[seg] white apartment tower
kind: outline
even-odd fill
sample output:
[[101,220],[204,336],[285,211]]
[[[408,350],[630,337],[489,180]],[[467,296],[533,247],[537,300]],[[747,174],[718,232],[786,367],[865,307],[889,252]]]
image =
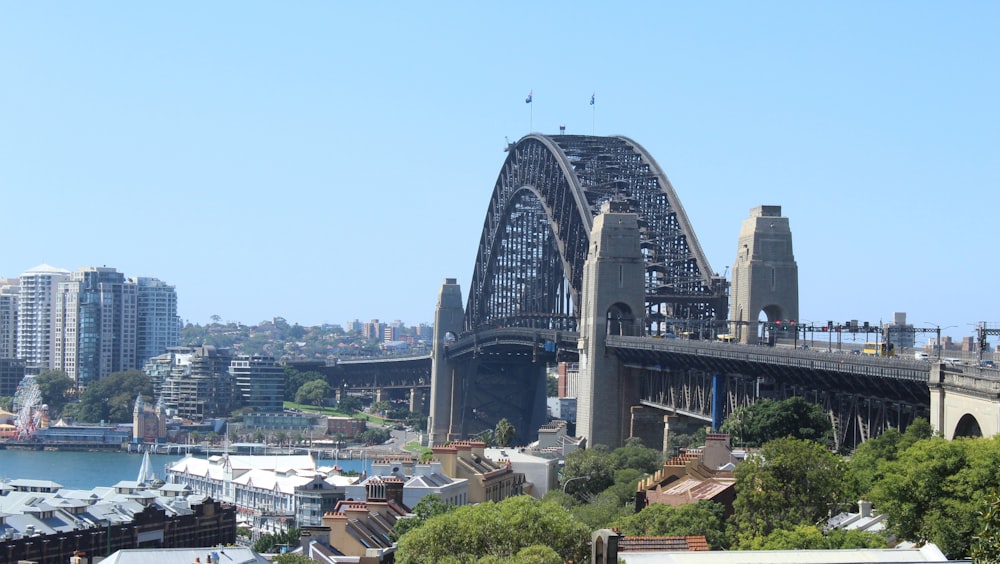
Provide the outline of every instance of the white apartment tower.
[[21,284],[17,278],[0,278],[0,359],[17,359],[17,334],[18,298]]
[[25,361],[27,374],[36,374],[52,368],[51,350],[54,339],[53,306],[59,283],[69,278],[69,271],[42,264],[25,272],[20,276],[16,338],[17,356]]
[[178,346],[180,339],[180,322],[177,312],[177,298],[175,287],[167,284],[156,278],[141,277],[137,279],[137,361],[140,366],[152,358],[166,353],[168,348]]

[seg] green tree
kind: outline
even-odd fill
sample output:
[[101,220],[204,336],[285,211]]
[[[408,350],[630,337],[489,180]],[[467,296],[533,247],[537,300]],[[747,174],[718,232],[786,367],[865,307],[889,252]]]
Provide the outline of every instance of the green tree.
[[0,396],[0,409],[10,412],[13,408],[13,403],[14,399],[13,396]]
[[148,401],[152,396],[152,385],[148,377],[135,369],[126,371],[113,373],[88,385],[86,390],[81,396],[78,416],[81,420],[93,423],[104,421],[115,423],[131,422],[136,398],[139,394]]
[[375,445],[378,444],[382,444],[389,440],[391,435],[389,431],[383,428],[377,427],[370,427],[357,434],[356,439],[362,443]]
[[964,438],[951,441],[938,437],[917,441],[900,453],[897,460],[884,463],[882,478],[873,487],[869,496],[875,507],[887,515],[890,529],[902,538],[912,540],[928,540],[936,544],[950,558],[962,558],[970,553],[973,538],[981,529],[980,523],[973,517],[980,508],[983,495],[1000,485],[997,469],[1000,465],[1000,436],[991,439],[979,438]]
[[663,462],[661,451],[644,446],[640,439],[633,437],[627,440],[625,446],[617,448],[612,452],[613,462],[615,467],[621,469],[629,468],[638,470],[646,474],[650,474],[660,469]]
[[515,434],[515,429],[514,427],[507,418],[501,418],[497,423],[494,430],[493,436],[496,446],[501,447],[505,447],[510,446]]
[[522,549],[536,545],[544,545],[555,551],[562,560],[584,561],[589,555],[590,529],[578,521],[565,509],[556,503],[539,501],[529,496],[523,495],[509,498],[497,503],[491,502],[463,506],[428,520],[421,526],[400,537],[396,560],[398,564],[429,563],[444,562],[449,555],[463,562],[473,561],[489,556],[505,560],[516,556]]
[[676,506],[656,503],[646,506],[642,510],[615,521],[611,526],[620,530],[622,534],[633,536],[675,536],[704,535],[710,547],[717,550],[728,546],[724,516],[725,509],[721,504],[709,501],[698,501],[700,502]]
[[278,564],[315,564],[315,561],[302,554],[296,553],[286,553],[284,554],[278,554],[273,557],[271,561]]
[[324,399],[330,395],[331,390],[329,385],[323,380],[309,380],[301,386],[295,394],[295,402],[301,404],[309,404],[318,406],[322,406]]
[[74,382],[65,372],[56,370],[47,370],[34,377],[34,381],[38,387],[42,398],[43,403],[48,404],[50,411],[53,416],[58,416],[69,399],[66,396],[67,392],[75,386]]
[[359,398],[344,394],[338,404],[338,410],[344,413],[349,414],[358,412],[362,410],[362,404]]
[[300,530],[297,528],[293,528],[277,534],[263,534],[252,546],[252,550],[262,554],[277,552],[281,546],[296,546],[299,544]]
[[835,529],[825,533],[814,525],[799,525],[790,530],[782,529],[775,530],[763,537],[756,537],[750,541],[749,545],[742,548],[749,550],[829,550],[871,548],[885,548],[887,544],[885,538],[877,534],[854,530],[847,530]]
[[547,376],[546,381],[546,391],[547,397],[558,397],[558,377],[551,376]]
[[[595,445],[591,448],[576,450],[566,454],[562,482],[568,494],[581,496],[593,496],[603,491],[614,484],[615,462],[607,447],[603,445]],[[583,479],[568,481],[578,477]]]
[[750,446],[759,446],[769,441],[789,436],[818,442],[828,447],[833,445],[832,423],[829,418],[818,404],[808,402],[797,396],[782,401],[766,400],[759,401],[751,405],[738,408],[723,422],[721,430],[732,435],[735,443]]
[[295,399],[298,392],[304,384],[314,381],[326,381],[324,374],[314,371],[299,371],[289,365],[284,368],[285,374],[285,382],[284,399],[287,401],[296,401],[296,403],[310,403],[308,402],[300,402]]
[[736,496],[731,522],[735,529],[736,536],[734,544],[741,546],[749,545],[754,537],[766,536],[776,529],[791,529],[798,525],[812,525],[824,518],[842,501],[845,489],[845,465],[840,457],[828,451],[820,443],[788,437],[770,441],[736,468]]
[[975,563],[995,563],[1000,562],[1000,490],[994,488],[984,496],[979,506],[978,514],[981,524],[977,535],[973,537],[970,555]]
[[897,460],[900,453],[918,441],[930,438],[933,432],[928,421],[922,418],[917,418],[909,425],[904,433],[900,433],[897,429],[888,429],[879,436],[864,442],[855,449],[848,462],[848,477],[853,499],[859,499],[868,494],[873,487],[883,476],[885,463]]
[[428,520],[439,515],[442,515],[456,508],[453,504],[442,501],[438,495],[432,494],[423,497],[412,509],[413,516],[404,519],[400,519],[395,523],[394,528],[395,534],[397,538],[421,526]]

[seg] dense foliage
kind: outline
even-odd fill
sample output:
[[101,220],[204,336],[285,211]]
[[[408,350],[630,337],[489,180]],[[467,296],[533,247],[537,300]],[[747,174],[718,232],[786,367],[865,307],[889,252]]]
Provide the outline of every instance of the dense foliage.
[[962,558],[970,553],[974,536],[982,531],[983,524],[977,515],[981,513],[984,494],[1000,486],[1000,438],[965,438],[948,441],[938,436],[918,441],[899,453],[897,460],[887,460],[879,462],[879,471],[882,475],[872,488],[869,497],[878,509],[888,515],[891,529],[901,537],[914,540],[925,539],[935,543],[950,558]]
[[625,535],[636,536],[675,536],[704,535],[711,549],[719,549],[727,547],[724,507],[717,503],[709,501],[701,501],[676,507],[664,504],[651,504],[640,511],[614,521],[611,526]]
[[533,548],[529,553],[519,554],[524,549],[538,545],[548,547],[563,560],[584,561],[589,555],[590,528],[576,520],[571,513],[556,503],[537,500],[529,496],[522,495],[506,499],[498,503],[490,502],[463,506],[429,519],[400,538],[396,562],[402,564],[446,562],[449,557],[462,562],[477,561],[485,556],[500,560],[485,560],[489,562],[503,561],[548,562],[552,559],[532,560],[514,560],[533,554],[545,555],[548,551]]
[[846,466],[841,457],[828,451],[820,443],[788,437],[771,441],[738,466],[735,472],[737,497],[734,503],[734,513],[731,520],[735,533],[733,544],[739,547],[750,547],[754,538],[766,536],[778,529],[791,529],[800,525],[812,525],[829,517],[844,503]]
[[94,424],[102,421],[114,423],[125,423],[131,421],[137,395],[142,395],[143,399],[148,401],[152,400],[152,382],[139,370],[129,370],[111,374],[88,385],[78,404],[66,406],[66,412],[73,406],[76,419]]
[[275,534],[263,534],[252,546],[252,550],[262,554],[278,552],[282,546],[287,546],[294,549],[299,543],[300,531],[298,528],[293,528],[281,533]]
[[61,413],[64,406],[68,403],[69,399],[66,394],[75,387],[75,383],[64,371],[46,370],[34,377],[34,381],[38,387],[43,402],[49,406],[49,411],[51,416],[56,417]]
[[782,401],[766,400],[759,401],[751,405],[738,408],[726,419],[721,428],[722,432],[731,434],[735,444],[753,447],[758,447],[769,441],[789,436],[818,442],[828,447],[833,445],[833,431],[831,421],[818,404],[808,402],[797,396]]
[[325,380],[318,379],[308,381],[299,388],[295,395],[295,402],[301,404],[308,404],[318,406],[322,406],[325,400],[330,394],[330,387]]

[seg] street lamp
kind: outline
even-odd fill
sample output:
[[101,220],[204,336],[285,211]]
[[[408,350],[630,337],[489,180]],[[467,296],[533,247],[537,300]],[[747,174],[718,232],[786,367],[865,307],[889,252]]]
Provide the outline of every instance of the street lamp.
[[566,491],[566,488],[571,481],[580,480],[590,480],[589,474],[584,476],[578,476],[570,478],[563,483],[562,491],[565,495]]

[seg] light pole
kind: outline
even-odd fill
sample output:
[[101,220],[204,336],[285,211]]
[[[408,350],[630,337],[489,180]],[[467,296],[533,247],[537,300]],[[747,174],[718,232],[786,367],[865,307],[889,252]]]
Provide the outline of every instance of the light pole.
[[936,342],[935,344],[937,351],[936,359],[940,360],[941,356],[942,343],[941,342],[941,331],[944,330],[957,327],[956,325],[948,326],[943,328],[935,323],[929,322],[922,322],[926,325],[930,325],[935,327],[936,331]]
[[582,480],[590,480],[589,474],[584,476],[578,476],[567,479],[563,484],[562,491],[565,495],[566,491],[566,488],[572,481],[584,479]]

